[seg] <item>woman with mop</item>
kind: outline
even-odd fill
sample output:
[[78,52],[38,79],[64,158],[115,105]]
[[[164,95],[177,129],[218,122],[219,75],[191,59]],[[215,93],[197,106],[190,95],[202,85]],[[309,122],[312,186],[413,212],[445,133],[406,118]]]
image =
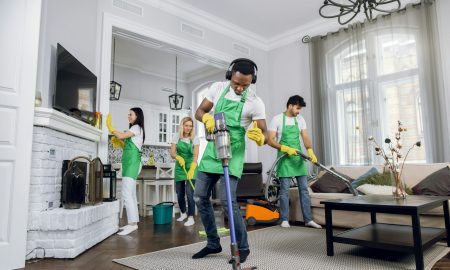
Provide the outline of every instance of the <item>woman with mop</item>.
[[112,141],[113,145],[120,146],[123,148],[122,161],[122,197],[126,209],[128,225],[122,227],[118,235],[126,235],[138,229],[139,215],[137,204],[136,191],[136,180],[141,168],[141,156],[142,146],[145,139],[144,116],[143,112],[141,108],[135,107],[136,108],[131,108],[128,114],[129,130],[122,132],[117,131],[112,125],[112,119],[109,113],[106,122],[107,127],[110,133],[114,135]]
[[[176,220],[180,222],[183,221],[187,218],[187,220],[184,224],[184,226],[191,226],[195,224],[194,216],[195,212],[194,191],[197,163],[199,148],[199,139],[195,136],[193,120],[191,117],[184,117],[181,121],[179,127],[179,133],[173,136],[170,154],[172,158],[176,159],[175,172],[176,190],[178,202],[180,210],[180,217]],[[186,196],[188,204],[187,213],[186,212]]]

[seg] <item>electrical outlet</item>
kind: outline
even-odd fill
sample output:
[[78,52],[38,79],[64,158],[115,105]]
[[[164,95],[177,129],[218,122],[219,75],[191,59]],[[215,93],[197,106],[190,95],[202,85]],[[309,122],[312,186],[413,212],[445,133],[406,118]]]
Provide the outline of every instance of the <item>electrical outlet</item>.
[[53,209],[53,201],[48,202],[50,201],[46,202],[48,203],[48,209]]
[[50,148],[48,152],[49,154],[49,159],[56,159],[56,149]]

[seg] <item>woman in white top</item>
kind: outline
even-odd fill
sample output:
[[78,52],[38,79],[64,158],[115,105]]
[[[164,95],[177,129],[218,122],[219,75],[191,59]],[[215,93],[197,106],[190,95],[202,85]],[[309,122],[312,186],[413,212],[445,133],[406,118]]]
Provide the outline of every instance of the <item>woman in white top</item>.
[[126,209],[128,223],[129,224],[119,229],[123,229],[117,234],[122,235],[126,235],[132,232],[138,228],[137,224],[139,220],[139,216],[137,204],[136,191],[136,180],[141,168],[141,160],[142,146],[145,139],[144,116],[143,112],[141,108],[135,107],[136,108],[131,108],[128,114],[129,126],[129,130],[122,132],[117,131],[112,125],[112,120],[110,115],[108,113],[106,124],[110,133],[114,135],[112,139],[113,146],[123,148],[122,161],[122,198]]
[[[175,167],[175,175],[177,198],[181,214],[177,221],[182,221],[188,218],[188,219],[184,224],[184,226],[191,226],[195,224],[194,217],[195,212],[194,191],[194,183],[196,176],[197,161],[199,149],[199,139],[195,137],[193,119],[190,117],[184,117],[181,121],[179,127],[179,134],[173,136],[170,154],[177,161]],[[186,202],[185,193],[187,196],[188,206],[188,210],[186,215]]]

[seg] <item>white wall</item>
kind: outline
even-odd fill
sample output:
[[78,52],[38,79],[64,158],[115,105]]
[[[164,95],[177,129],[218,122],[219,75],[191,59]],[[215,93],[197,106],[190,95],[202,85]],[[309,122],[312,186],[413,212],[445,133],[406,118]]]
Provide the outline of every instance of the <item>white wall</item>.
[[[267,97],[263,99],[266,105],[267,126],[275,115],[285,111],[288,98],[293,95],[299,95],[304,98],[307,105],[301,112],[307,123],[310,135],[314,143],[314,134],[312,134],[311,102],[309,63],[309,57],[308,46],[299,42],[296,42],[270,51],[268,59],[269,65],[269,91]],[[276,150],[268,146],[264,146],[259,152],[259,159],[263,162],[264,170],[269,170],[276,158]]]
[[41,22],[41,28],[39,50],[38,73],[36,90],[41,93],[43,107],[52,107],[52,95],[54,90],[56,77],[56,51],[57,43],[60,43],[65,48],[94,74],[98,75],[98,68],[96,48],[97,38],[97,1],[87,0],[43,0]]
[[[163,78],[153,75],[147,74],[131,68],[122,67],[115,65],[115,80],[122,85],[121,98],[137,100],[167,107],[169,106],[169,101],[168,97],[172,93],[160,91],[163,88],[169,88],[174,89],[175,85],[174,81],[169,79]],[[189,108],[191,103],[191,94],[187,87],[186,83],[178,82],[178,93],[184,96],[183,108]]]

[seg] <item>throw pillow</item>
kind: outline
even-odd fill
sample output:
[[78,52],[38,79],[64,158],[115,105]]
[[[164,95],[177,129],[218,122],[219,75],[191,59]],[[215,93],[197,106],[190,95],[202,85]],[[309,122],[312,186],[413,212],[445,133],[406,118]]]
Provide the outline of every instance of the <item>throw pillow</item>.
[[358,186],[356,189],[360,192],[361,192],[367,195],[392,195],[392,186],[382,185],[366,184],[365,184]]
[[[316,193],[351,193],[349,189],[345,183],[340,179],[332,174],[328,172],[327,172],[309,187]],[[342,176],[351,182],[354,180],[350,177],[339,173],[338,174]],[[335,172],[334,167],[330,169]]]
[[[391,193],[389,194],[392,194],[392,182],[391,175],[389,171],[386,171],[382,173],[377,173],[368,177],[360,182],[358,186],[365,185],[363,184],[368,184],[382,186],[387,186],[391,187]],[[405,186],[405,192],[410,195],[414,193],[412,191],[409,187]]]
[[377,174],[378,172],[377,168],[373,167],[370,169],[365,173],[354,180],[351,184],[353,188],[360,186],[360,182],[365,180],[368,177]]
[[414,194],[423,195],[450,196],[450,168],[447,166],[429,175],[424,179],[412,188]]

